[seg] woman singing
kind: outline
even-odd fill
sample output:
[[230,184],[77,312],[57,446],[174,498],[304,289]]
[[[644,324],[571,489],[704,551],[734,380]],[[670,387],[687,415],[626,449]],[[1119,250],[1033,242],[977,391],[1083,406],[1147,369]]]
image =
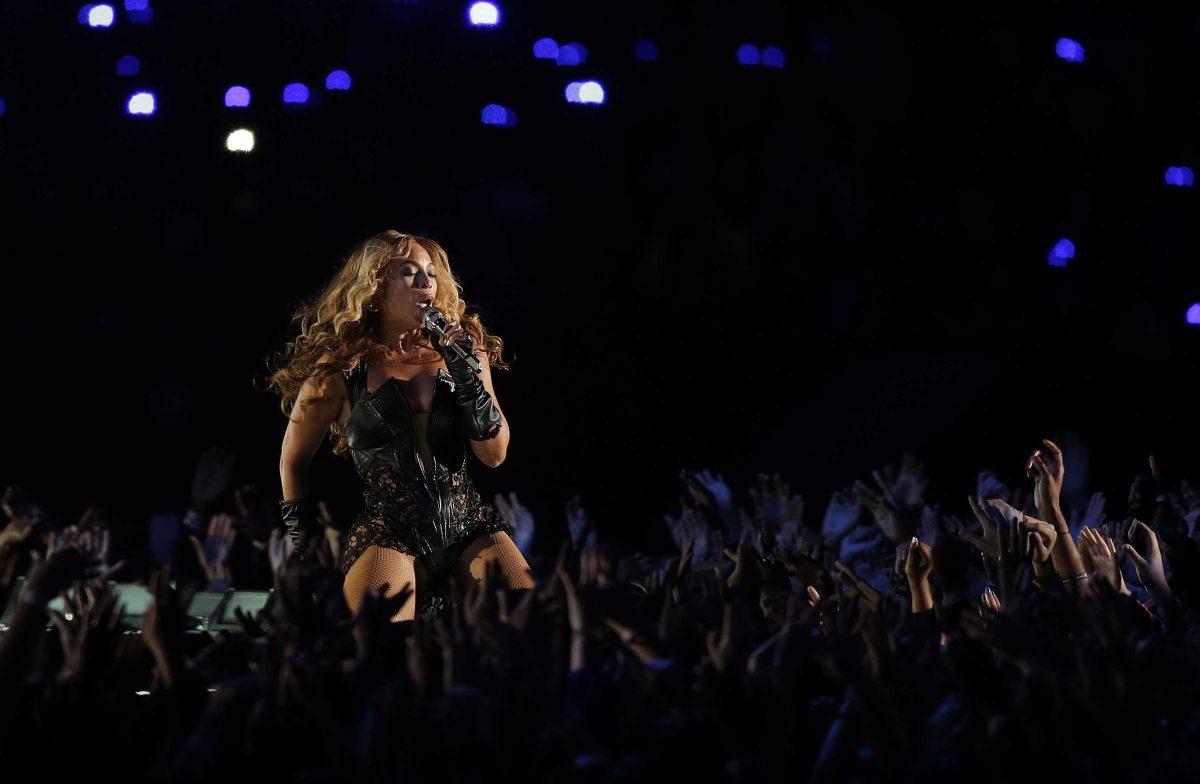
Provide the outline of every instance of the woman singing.
[[[507,368],[500,356],[503,341],[485,331],[478,315],[467,315],[444,248],[431,239],[390,230],[367,239],[356,248],[321,294],[296,312],[300,334],[286,346],[284,365],[270,376],[270,386],[280,392],[285,415],[292,408],[281,449],[282,514],[293,542],[303,559],[310,555],[321,530],[307,480],[308,465],[329,430],[335,436],[334,454],[349,452],[362,485],[364,506],[350,530],[341,558],[345,597],[352,612],[358,610],[365,592],[387,583],[389,596],[411,583],[415,593],[391,620],[433,617],[446,608],[451,574],[463,585],[480,579],[489,563],[498,562],[509,588],[533,588],[529,565],[511,539],[512,526],[480,498],[467,471],[467,447],[485,466],[496,467],[504,461],[511,432],[493,390],[490,367]],[[445,339],[423,328],[422,312],[431,306],[446,317]],[[483,366],[479,374],[450,346],[454,342],[470,350]]]

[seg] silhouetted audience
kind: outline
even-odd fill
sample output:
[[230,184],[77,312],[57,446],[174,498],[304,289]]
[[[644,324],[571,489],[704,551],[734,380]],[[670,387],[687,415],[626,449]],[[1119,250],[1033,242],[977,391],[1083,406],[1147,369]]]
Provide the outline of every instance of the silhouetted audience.
[[[575,497],[567,506],[561,547],[555,557],[531,551],[535,520],[514,493],[494,498],[536,574],[535,590],[507,590],[493,571],[479,584],[455,585],[451,610],[435,620],[389,623],[412,587],[371,595],[353,617],[343,601],[338,563],[344,531],[323,508],[327,533],[311,568],[293,558],[270,494],[252,486],[231,487],[231,454],[213,449],[200,459],[187,511],[134,533],[115,534],[110,514],[93,507],[70,527],[12,486],[2,500],[8,524],[0,532],[0,607],[9,607],[0,644],[0,762],[5,769],[157,780],[210,780],[225,776],[291,780],[584,781],[616,780],[759,781],[1013,780],[1018,777],[1189,780],[1200,765],[1200,498],[1187,481],[1168,476],[1152,457],[1119,511],[1070,472],[1077,443],[1043,441],[1020,467],[1024,486],[1008,485],[992,469],[979,472],[977,485],[932,504],[926,469],[911,455],[836,492],[819,519],[779,476],[762,475],[741,509],[721,474],[683,470],[680,514],[664,516],[679,553],[664,560],[612,548]],[[187,611],[195,591],[274,590],[266,612],[237,614],[240,633],[197,631]],[[112,588],[113,582],[144,584],[154,596],[144,615],[129,624]],[[65,611],[46,607],[61,595]]]

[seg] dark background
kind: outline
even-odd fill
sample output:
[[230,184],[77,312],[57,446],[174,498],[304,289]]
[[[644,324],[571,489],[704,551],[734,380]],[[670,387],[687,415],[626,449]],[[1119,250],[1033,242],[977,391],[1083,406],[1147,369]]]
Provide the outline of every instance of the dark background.
[[[1185,309],[1200,297],[1194,190],[1163,185],[1167,165],[1196,165],[1198,11],[1087,3],[893,3],[507,2],[499,29],[469,28],[464,3],[312,2],[161,4],[151,25],[131,25],[120,7],[114,28],[93,31],[76,23],[77,5],[5,1],[0,29],[0,161],[4,180],[8,433],[0,479],[21,484],[68,520],[95,501],[136,516],[185,507],[193,464],[204,447],[225,443],[239,452],[238,478],[278,489],[277,459],[286,419],[253,380],[289,336],[291,307],[317,291],[358,241],[385,228],[430,235],[446,246],[468,302],[505,341],[512,370],[494,377],[513,435],[507,461],[495,471],[472,465],[483,496],[516,488],[551,542],[561,534],[563,501],[575,492],[616,537],[652,548],[669,542],[660,515],[676,509],[680,466],[723,470],[739,498],[758,470],[779,471],[807,496],[815,523],[831,490],[912,449],[931,466],[935,496],[957,503],[985,464],[1016,480],[1026,452],[1043,436],[1078,431],[1092,449],[1090,483],[1119,495],[1153,449],[1184,472],[1193,467],[1197,329],[1184,324]],[[314,487],[347,516],[357,509],[353,470],[324,448],[314,464]],[[573,69],[531,57],[540,36],[586,44],[588,62]],[[734,51],[744,42],[783,49],[784,69],[738,66]],[[566,82],[598,78],[608,95],[602,107],[566,104]],[[482,126],[479,111],[493,101],[517,110],[516,128]],[[157,92],[156,115],[129,117],[123,104],[139,88]],[[257,135],[251,155],[226,153],[225,135],[245,125]],[[1046,253],[1064,235],[1079,249],[1065,270],[1047,265]],[[284,107],[281,86],[299,79],[313,90],[308,107]],[[221,96],[235,82],[253,89],[250,109],[226,110]],[[1085,63],[1064,63],[1053,51],[1060,35],[1086,46]],[[323,76],[338,67],[354,77],[349,93],[326,93]],[[658,62],[635,61],[632,46],[645,36],[659,45]],[[142,59],[139,77],[117,77],[113,65],[125,53]]]

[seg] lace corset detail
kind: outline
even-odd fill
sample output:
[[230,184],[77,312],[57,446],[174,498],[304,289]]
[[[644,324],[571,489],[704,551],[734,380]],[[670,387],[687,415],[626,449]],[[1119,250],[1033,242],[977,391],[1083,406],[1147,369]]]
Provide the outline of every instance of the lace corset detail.
[[433,464],[423,467],[419,456],[414,415],[398,379],[390,378],[373,392],[366,392],[366,370],[362,366],[345,375],[351,409],[345,428],[348,449],[362,483],[363,508],[350,531],[340,567],[346,573],[356,558],[373,543],[421,556],[479,534],[502,531],[513,534],[512,526],[490,505],[483,503],[467,471],[468,444],[460,408],[451,394],[454,380],[440,369],[426,432]]

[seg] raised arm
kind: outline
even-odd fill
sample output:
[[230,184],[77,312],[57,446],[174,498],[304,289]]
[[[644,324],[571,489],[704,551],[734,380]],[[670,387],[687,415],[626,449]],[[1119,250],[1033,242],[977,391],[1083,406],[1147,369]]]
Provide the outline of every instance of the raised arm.
[[469,440],[470,445],[477,458],[486,465],[493,468],[499,466],[505,459],[510,436],[509,426],[501,408],[493,386],[489,362],[484,352],[474,352],[483,367],[479,376],[484,388],[489,395],[499,415],[500,421],[500,428],[495,437],[485,440]]

